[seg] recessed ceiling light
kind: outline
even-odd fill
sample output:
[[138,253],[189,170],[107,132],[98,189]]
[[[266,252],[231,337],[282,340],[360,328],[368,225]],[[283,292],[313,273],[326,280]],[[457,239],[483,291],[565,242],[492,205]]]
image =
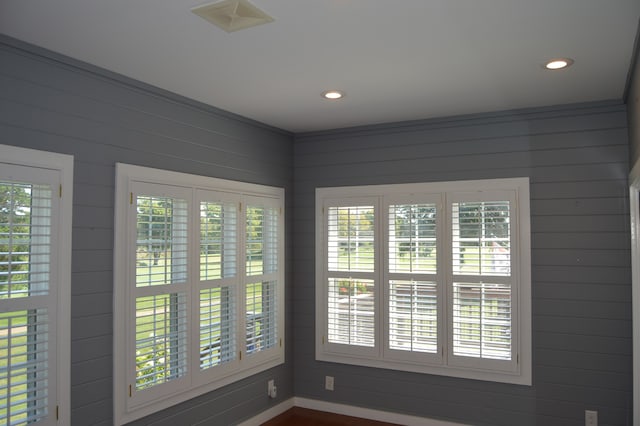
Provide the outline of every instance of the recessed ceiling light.
[[330,90],[322,93],[322,97],[326,99],[333,100],[337,100],[342,98],[346,95],[343,91],[335,90]]
[[558,70],[566,68],[572,65],[574,62],[572,59],[568,58],[557,58],[559,59],[554,59],[548,62],[544,65],[546,69],[551,70]]

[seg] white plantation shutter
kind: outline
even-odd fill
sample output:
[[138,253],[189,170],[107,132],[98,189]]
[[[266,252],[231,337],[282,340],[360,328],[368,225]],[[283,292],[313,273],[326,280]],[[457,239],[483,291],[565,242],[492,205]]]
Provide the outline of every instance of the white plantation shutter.
[[531,351],[529,183],[527,178],[327,188],[316,189],[316,338],[316,360],[519,384],[531,384]]
[[237,359],[237,305],[238,279],[237,275],[238,265],[238,202],[214,192],[208,191],[198,191],[200,211],[199,218],[199,265],[200,275],[199,316],[199,361],[201,371],[214,367],[223,366]]
[[329,271],[352,272],[373,272],[375,267],[374,232],[374,205],[363,205],[361,206],[349,206],[329,207],[327,214],[328,246],[328,267]]
[[436,203],[421,203],[419,204],[394,204],[389,206],[388,237],[388,268],[391,273],[415,273],[436,275],[437,271],[437,207]]
[[[46,419],[51,406],[48,396],[49,379],[49,312],[55,313],[55,298],[50,297],[50,289],[51,215],[52,191],[50,185],[39,185],[6,181],[0,183],[0,192],[2,196],[0,232],[0,298],[9,301],[8,308],[24,308],[0,313],[0,422],[8,424],[26,424]],[[55,179],[55,174],[50,178]]]
[[280,231],[279,226],[280,207],[273,206],[268,200],[251,199],[246,208],[245,245],[245,270],[246,274],[244,290],[245,298],[245,328],[246,332],[245,345],[247,354],[254,355],[275,347],[278,343],[279,333],[277,318],[279,306],[277,298],[278,252]]
[[[68,343],[68,330],[61,330],[65,313],[59,311],[70,283],[63,276],[68,276],[70,264],[64,264],[62,259],[65,252],[65,233],[70,233],[70,222],[64,223],[61,210],[72,208],[70,197],[61,202],[62,170],[72,171],[71,157],[39,152],[0,146],[3,155],[0,159],[0,425],[56,424],[56,412],[68,411],[68,406],[60,407],[68,391],[64,386],[69,369],[65,359],[61,359],[60,354]],[[25,159],[31,156],[38,157],[41,164],[52,162],[52,169],[17,165],[23,155]],[[2,163],[2,160],[12,158],[15,164]],[[61,419],[68,420],[68,412]],[[67,183],[72,182],[69,174]]]
[[205,289],[200,291],[200,330],[199,334],[200,338],[200,366],[203,370],[235,360],[236,353],[235,325],[237,317],[234,292],[227,286],[222,287]]
[[237,272],[238,228],[238,203],[229,201],[200,201],[200,281],[217,280],[236,276]]
[[5,424],[16,425],[36,422],[45,419],[51,409],[48,396],[49,380],[49,361],[48,357],[49,347],[49,319],[46,308],[13,311],[0,314],[0,386],[0,423]]
[[182,402],[280,364],[284,361],[284,311],[283,307],[284,283],[284,193],[283,189],[117,164],[114,276],[114,411],[116,424],[125,424],[177,403]]
[[453,282],[453,313],[453,342],[453,355],[481,358],[505,360],[511,360],[511,286],[506,284],[467,283]]
[[438,352],[437,289],[437,283],[426,281],[409,281],[391,280],[389,284],[389,348],[396,350],[434,353]]
[[49,294],[49,280],[51,244],[51,217],[52,189],[50,185],[42,185],[13,182],[0,182],[0,192],[3,196],[3,204],[0,208],[3,213],[0,217],[0,284],[3,298],[11,299]]
[[172,293],[136,298],[136,389],[141,390],[178,379],[187,373],[187,357],[186,334],[187,312],[186,308],[185,297],[183,293]]
[[[183,188],[141,183],[133,185],[131,213],[135,224],[135,250],[130,253],[135,266],[135,285],[130,286],[132,309],[135,326],[134,341],[131,347],[135,354],[133,370],[136,375],[131,397],[137,401],[145,401],[156,393],[169,394],[185,384],[167,385],[187,377],[189,369],[189,305],[190,295],[187,283],[188,278],[189,214],[190,192]],[[154,389],[151,393],[144,391]]]
[[[515,285],[512,249],[514,245],[512,227],[517,220],[512,214],[516,195],[512,192],[494,193],[457,194],[451,198],[450,211],[451,216],[452,290],[452,359],[454,363],[462,358],[511,362],[514,357],[513,330]],[[471,362],[459,361],[466,365]]]
[[326,251],[327,255],[325,276],[326,288],[325,296],[326,328],[325,335],[326,343],[332,346],[334,351],[349,351],[349,347],[374,349],[376,345],[376,316],[377,292],[376,267],[378,251],[375,246],[377,222],[375,216],[377,200],[367,199],[329,200],[325,205]]
[[186,282],[187,277],[187,217],[188,213],[186,200],[161,196],[153,196],[142,194],[136,196],[136,227],[137,231],[136,254],[136,287],[167,285]]
[[365,279],[329,278],[328,295],[328,342],[333,343],[371,347],[375,346],[375,320],[374,281]]
[[[387,303],[387,348],[393,351],[414,352],[424,361],[424,353],[440,355],[439,334],[439,298],[438,237],[440,231],[438,205],[438,197],[420,196],[421,202],[393,203],[388,206],[387,241],[388,250],[386,260],[388,270]],[[396,355],[403,359],[411,359],[411,354]],[[393,352],[387,356],[394,357]]]
[[276,344],[277,325],[274,320],[276,311],[275,288],[276,282],[259,282],[247,284],[245,289],[246,299],[245,311],[246,315],[246,350],[248,354],[253,354],[274,347]]

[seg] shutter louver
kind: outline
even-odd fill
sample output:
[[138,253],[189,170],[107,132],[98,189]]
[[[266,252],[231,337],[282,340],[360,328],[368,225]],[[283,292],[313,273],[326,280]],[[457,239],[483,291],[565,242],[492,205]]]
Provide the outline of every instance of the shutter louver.
[[186,335],[187,313],[185,295],[177,293],[172,293],[146,297],[136,298],[136,389],[140,390],[173,380],[185,375],[187,371],[187,348]]
[[27,297],[48,294],[49,288],[49,272],[51,245],[50,239],[51,229],[51,190],[49,186],[18,183],[0,183],[0,193],[3,203],[0,215],[0,299],[7,299]]
[[390,273],[428,273],[433,274],[437,273],[436,250],[436,204],[405,204],[389,206],[389,251],[388,258]]
[[328,211],[328,267],[329,271],[373,272],[375,265],[374,236],[374,206],[347,206],[345,207],[331,207]]
[[246,289],[246,349],[248,354],[250,354],[274,347],[276,343],[277,330],[275,318],[276,318],[276,281],[266,281],[266,282],[247,284]]
[[374,281],[365,279],[331,279],[329,281],[328,306],[328,342],[369,347],[373,347],[375,343],[375,330]]
[[200,295],[200,368],[205,369],[225,363],[235,359],[236,355],[235,323],[236,313],[234,298],[234,293],[230,288],[224,287],[201,290]]
[[453,204],[453,273],[461,275],[478,275],[509,276],[511,272],[510,227],[510,218],[509,201],[497,201],[495,202],[466,202]]
[[231,277],[236,275],[237,251],[237,206],[231,203],[200,202],[200,277],[201,281]]
[[170,198],[162,197],[137,196],[137,233],[136,256],[136,286],[141,287],[186,282],[187,258],[187,201]]
[[27,424],[36,422],[47,416],[48,408],[47,404],[48,394],[48,317],[46,309],[33,309],[35,310],[10,312],[0,314],[0,423],[11,425]]
[[511,360],[511,289],[509,284],[461,283],[455,282],[454,287],[454,355],[491,359]]
[[438,352],[437,319],[437,284],[433,282],[403,281],[390,281],[389,286],[389,345],[391,349],[409,351],[434,353]]

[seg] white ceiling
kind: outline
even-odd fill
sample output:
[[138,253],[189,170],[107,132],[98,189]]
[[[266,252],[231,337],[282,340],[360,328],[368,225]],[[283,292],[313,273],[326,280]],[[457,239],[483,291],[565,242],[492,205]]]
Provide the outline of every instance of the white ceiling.
[[[191,7],[207,3],[199,0],[0,0],[0,32],[5,34],[267,124],[295,132],[519,108],[609,99],[622,99],[631,60],[640,14],[640,0],[324,0],[251,0],[276,21],[229,34],[190,12]],[[566,56],[573,58],[576,64],[564,71],[545,71],[541,65],[548,59]],[[326,101],[319,96],[324,89],[342,88],[348,95],[340,101]]]

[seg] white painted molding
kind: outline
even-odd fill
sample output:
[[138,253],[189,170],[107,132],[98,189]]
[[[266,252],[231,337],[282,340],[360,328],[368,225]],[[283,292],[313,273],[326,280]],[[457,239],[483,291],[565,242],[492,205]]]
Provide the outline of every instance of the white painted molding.
[[640,198],[639,194],[640,188],[640,161],[637,161],[629,175],[629,185],[631,233],[631,254],[632,276],[632,310],[633,316],[632,320],[633,328],[633,410],[634,415],[633,422],[634,426],[640,426],[640,315],[640,274]]
[[379,421],[410,426],[469,426],[464,424],[414,416],[384,411],[353,406],[342,404],[310,399],[304,398],[294,397],[279,404],[263,412],[258,415],[239,424],[239,426],[257,426],[283,413],[294,406],[309,409]]

